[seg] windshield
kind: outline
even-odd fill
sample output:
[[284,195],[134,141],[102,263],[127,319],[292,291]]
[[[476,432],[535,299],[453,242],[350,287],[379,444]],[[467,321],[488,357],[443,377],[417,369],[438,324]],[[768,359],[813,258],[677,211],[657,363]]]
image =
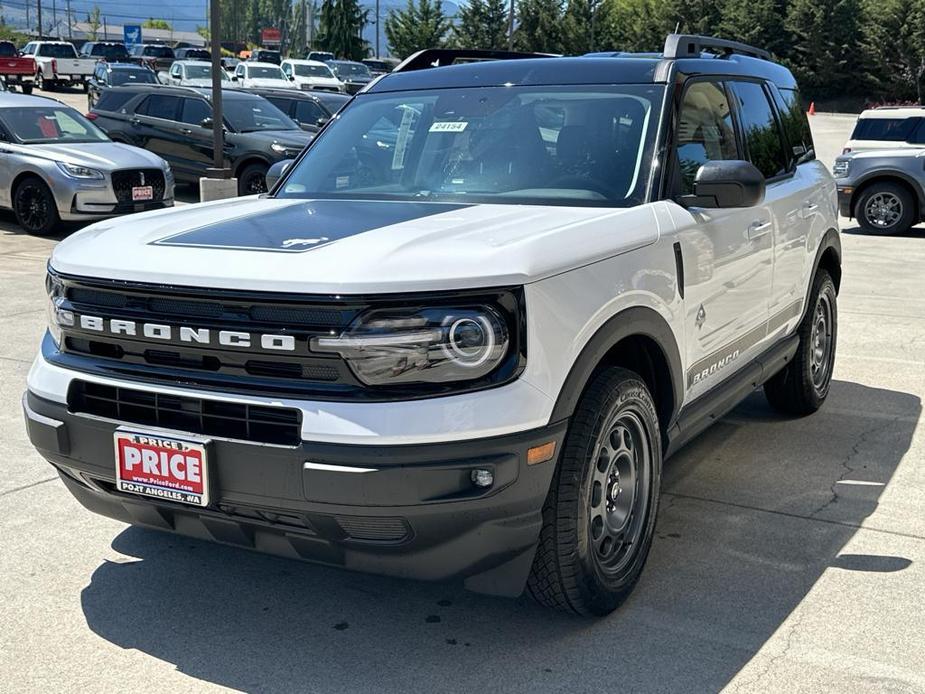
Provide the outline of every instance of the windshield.
[[322,133],[285,182],[280,197],[341,197],[408,200],[431,199],[501,203],[631,206],[644,201],[663,87],[655,85],[625,85],[608,87],[520,87],[438,90],[392,94],[369,94],[356,98],[332,126]]
[[272,66],[248,66],[247,71],[247,77],[251,79],[278,79],[283,80],[286,78],[280,67]]
[[124,70],[112,70],[110,77],[110,82],[112,86],[119,86],[129,84],[144,84],[149,83],[154,84],[158,83],[156,76],[152,71],[145,69],[128,69]]
[[[185,68],[185,75],[187,79],[211,79],[212,73],[211,65],[187,65]],[[224,71],[220,70],[219,74],[221,81],[230,81],[230,79]]]
[[21,143],[30,144],[63,143],[67,144],[101,142],[109,141],[108,137],[100,130],[88,121],[76,110],[61,106],[49,106],[36,107],[19,107],[0,110],[0,119],[8,131]]
[[144,55],[148,57],[165,58],[174,58],[174,53],[170,47],[164,46],[147,46],[144,50]]
[[39,47],[37,55],[41,57],[66,58],[76,58],[77,54],[73,45],[69,44],[46,44]]
[[330,69],[326,66],[322,65],[316,65],[296,64],[294,67],[294,71],[297,76],[308,77],[314,77],[333,78],[334,76]]
[[299,126],[275,106],[263,98],[245,99],[226,99],[224,103],[224,116],[233,129],[242,133],[269,130],[300,130]]
[[342,62],[335,62],[330,64],[337,75],[344,77],[371,77],[371,74],[366,66],[360,63]]
[[111,61],[124,59],[130,57],[124,46],[120,44],[98,44],[92,47],[90,55],[94,57],[98,56],[102,56]]
[[193,49],[185,51],[185,59],[194,59],[211,60],[211,54],[209,51],[202,49]]

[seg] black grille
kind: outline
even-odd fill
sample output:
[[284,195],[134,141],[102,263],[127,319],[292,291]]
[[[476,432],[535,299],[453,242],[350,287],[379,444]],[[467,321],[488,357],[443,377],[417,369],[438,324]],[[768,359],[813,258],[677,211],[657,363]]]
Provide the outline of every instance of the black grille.
[[336,515],[335,520],[349,538],[358,541],[391,543],[404,541],[410,536],[411,532],[409,525],[402,517],[371,517]]
[[112,183],[117,200],[121,203],[133,202],[132,193],[132,188],[140,186],[153,186],[153,200],[158,201],[163,200],[165,192],[165,180],[163,172],[158,169],[117,170],[111,174]]
[[299,445],[301,441],[301,413],[295,409],[242,404],[156,393],[79,381],[73,382],[69,390],[68,405],[71,412],[88,414],[144,426],[153,426],[202,435],[281,445]]

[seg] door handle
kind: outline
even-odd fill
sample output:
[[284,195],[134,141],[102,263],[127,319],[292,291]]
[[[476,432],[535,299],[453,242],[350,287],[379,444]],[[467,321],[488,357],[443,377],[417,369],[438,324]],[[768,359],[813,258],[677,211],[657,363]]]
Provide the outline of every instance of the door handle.
[[136,118],[132,118],[130,121],[131,125],[137,127],[141,125],[141,123],[140,119]]
[[772,223],[769,221],[766,222],[762,221],[754,221],[748,228],[748,238],[752,240],[756,239],[770,232],[772,228]]
[[804,203],[802,213],[803,211],[803,217],[806,218],[811,216],[819,209],[819,205],[812,202],[808,201]]
[[192,130],[188,128],[183,128],[180,130],[181,134],[187,135],[191,135],[192,134]]

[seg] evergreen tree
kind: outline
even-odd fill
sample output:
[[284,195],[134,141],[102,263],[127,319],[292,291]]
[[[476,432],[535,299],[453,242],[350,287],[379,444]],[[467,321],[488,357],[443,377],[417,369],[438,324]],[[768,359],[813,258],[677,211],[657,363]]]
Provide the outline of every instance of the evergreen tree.
[[712,36],[716,35],[721,19],[721,12],[722,4],[714,0],[666,0],[658,5],[658,20],[665,28],[666,35],[676,30],[680,33]]
[[601,18],[601,43],[615,50],[638,52],[652,52],[661,51],[664,45],[666,35],[674,30],[674,25],[668,26],[663,16],[663,5],[661,0],[606,0],[602,7]]
[[889,101],[915,100],[919,103],[925,103],[923,84],[925,69],[925,0],[870,0],[865,4],[861,32],[864,39],[861,49],[867,59],[866,84],[877,98]]
[[597,28],[594,24],[594,8],[591,0],[568,0],[563,19],[563,52],[569,55],[581,55],[593,50],[592,32]]
[[784,18],[787,7],[787,0],[726,0],[722,8],[722,13],[719,25],[719,34],[724,37],[768,50],[776,57],[786,56],[790,47],[790,38],[785,28]]
[[784,24],[794,39],[788,60],[804,92],[810,92],[817,98],[858,93],[862,87],[863,65],[859,50],[863,42],[861,30],[862,9],[860,0],[792,0]]
[[509,17],[509,6],[506,0],[470,0],[466,5],[460,6],[456,24],[453,28],[455,45],[465,48],[490,49],[506,49],[508,45]]
[[362,37],[362,30],[368,22],[368,10],[362,9],[357,0],[324,0],[321,6],[318,34],[316,41],[318,49],[332,52],[336,56],[350,60],[360,60],[368,55],[368,44]]
[[386,19],[384,29],[391,53],[397,57],[404,58],[419,50],[444,46],[451,24],[442,7],[442,0],[416,0],[409,0],[404,10],[392,10]]
[[517,7],[517,28],[514,36],[516,49],[529,52],[556,53],[563,53],[563,9],[561,0],[521,0]]

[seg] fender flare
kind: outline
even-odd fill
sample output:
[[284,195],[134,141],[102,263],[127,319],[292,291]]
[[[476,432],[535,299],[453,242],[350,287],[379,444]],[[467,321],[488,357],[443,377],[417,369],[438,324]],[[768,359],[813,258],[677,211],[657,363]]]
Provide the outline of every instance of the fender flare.
[[568,418],[573,414],[579,400],[592,376],[609,351],[627,337],[642,336],[653,340],[661,350],[669,367],[669,373],[673,402],[668,423],[675,421],[683,396],[683,369],[679,351],[675,337],[667,321],[656,311],[647,307],[631,307],[619,312],[607,320],[588,341],[573,364],[560,390],[549,422],[557,422]]

